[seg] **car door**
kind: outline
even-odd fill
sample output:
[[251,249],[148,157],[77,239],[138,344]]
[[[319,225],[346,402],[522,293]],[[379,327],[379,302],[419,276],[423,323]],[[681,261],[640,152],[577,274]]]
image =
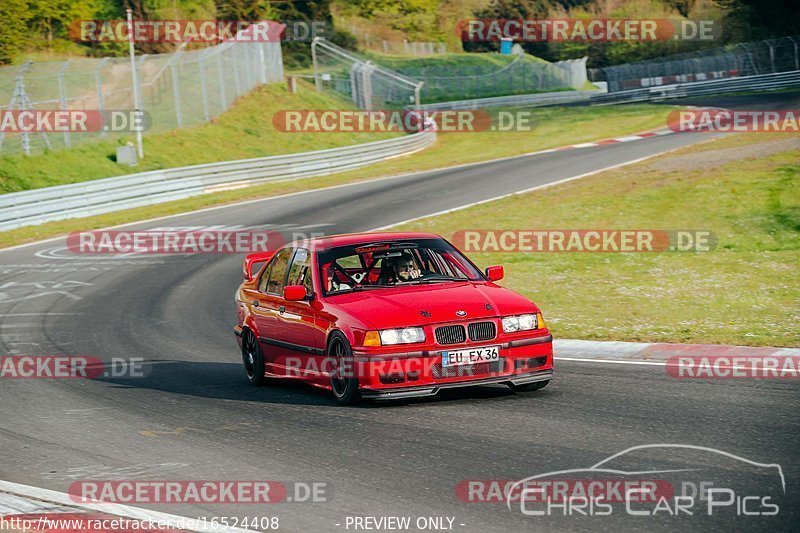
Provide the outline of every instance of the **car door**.
[[283,354],[280,344],[276,342],[280,328],[278,321],[278,313],[283,301],[282,294],[290,259],[294,252],[293,248],[289,247],[279,250],[263,271],[258,283],[258,289],[254,291],[246,291],[251,298],[250,307],[257,331],[263,354],[264,353],[267,373],[283,373],[275,369],[275,360]]
[[297,375],[298,370],[319,375],[323,367],[327,322],[320,316],[319,305],[315,305],[313,298],[315,291],[313,276],[312,253],[306,248],[297,248],[294,254],[288,270],[286,285],[300,285],[306,288],[308,299],[300,301],[283,301],[277,315],[279,339],[287,349],[286,356],[276,360],[276,371],[280,372],[282,367],[287,373]]

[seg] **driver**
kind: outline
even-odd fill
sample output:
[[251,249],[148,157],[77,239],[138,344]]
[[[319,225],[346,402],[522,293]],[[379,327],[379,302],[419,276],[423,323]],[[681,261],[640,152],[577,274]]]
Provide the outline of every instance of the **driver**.
[[401,255],[389,258],[389,264],[392,271],[386,281],[388,283],[394,283],[414,280],[421,276],[421,272],[416,266],[412,255],[407,252],[403,252]]

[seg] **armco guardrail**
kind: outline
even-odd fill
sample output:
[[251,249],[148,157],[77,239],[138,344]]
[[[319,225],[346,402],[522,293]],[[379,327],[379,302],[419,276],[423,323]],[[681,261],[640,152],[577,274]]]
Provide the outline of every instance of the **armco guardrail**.
[[528,107],[537,106],[555,105],[585,101],[590,99],[594,95],[600,94],[601,90],[589,90],[587,91],[562,91],[494,97],[426,104],[418,107],[424,110],[456,110],[479,109],[495,107],[517,107],[524,106]]
[[419,107],[425,110],[449,110],[478,109],[494,107],[545,106],[584,102],[594,105],[608,105],[661,100],[694,96],[705,96],[731,92],[764,91],[800,87],[800,71],[787,72],[754,76],[740,77],[666,85],[607,93],[599,90],[581,91],[566,91],[497,97],[426,104]]
[[176,200],[211,192],[242,187],[274,180],[303,178],[330,174],[356,168],[418,151],[435,142],[436,133],[431,131],[409,135],[398,138],[339,148],[309,152],[174,168],[108,178],[86,182],[0,195],[0,231],[52,221],[89,216]]
[[796,87],[800,87],[800,70],[780,73],[720,79],[696,82],[690,82],[599,94],[591,97],[589,101],[591,104],[604,105],[650,101],[698,96],[718,95],[724,93],[777,90]]

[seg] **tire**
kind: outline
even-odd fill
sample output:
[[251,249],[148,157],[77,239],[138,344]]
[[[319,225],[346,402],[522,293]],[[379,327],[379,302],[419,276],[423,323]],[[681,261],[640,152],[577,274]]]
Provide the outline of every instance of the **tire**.
[[509,386],[515,393],[536,391],[542,389],[548,385],[552,380],[542,381],[520,385],[516,385],[510,384]]
[[340,371],[341,368],[349,369],[349,374],[353,374],[354,370],[352,349],[344,334],[335,331],[331,336],[328,344],[327,353],[328,357],[332,359],[332,370],[330,374],[331,387],[334,396],[338,403],[345,405],[354,405],[362,399],[358,389],[359,385],[357,377],[344,375]]
[[242,343],[242,353],[244,368],[248,381],[254,386],[260,386],[265,384],[267,380],[265,376],[265,360],[259,343],[255,335],[249,330],[245,330]]

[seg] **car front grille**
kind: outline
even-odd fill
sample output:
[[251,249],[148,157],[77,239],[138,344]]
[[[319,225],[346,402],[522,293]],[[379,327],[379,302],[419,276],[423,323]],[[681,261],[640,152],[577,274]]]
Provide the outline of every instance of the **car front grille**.
[[496,335],[496,327],[494,322],[476,322],[468,325],[469,338],[473,341],[484,341],[493,339]]
[[466,341],[466,335],[464,327],[460,325],[453,325],[449,326],[444,326],[436,328],[435,333],[436,339],[438,343],[444,345],[462,343]]
[[505,365],[505,360],[502,358],[496,361],[468,365],[464,365],[449,367],[442,367],[440,363],[432,366],[432,376],[437,379],[457,377],[479,376],[503,372]]

